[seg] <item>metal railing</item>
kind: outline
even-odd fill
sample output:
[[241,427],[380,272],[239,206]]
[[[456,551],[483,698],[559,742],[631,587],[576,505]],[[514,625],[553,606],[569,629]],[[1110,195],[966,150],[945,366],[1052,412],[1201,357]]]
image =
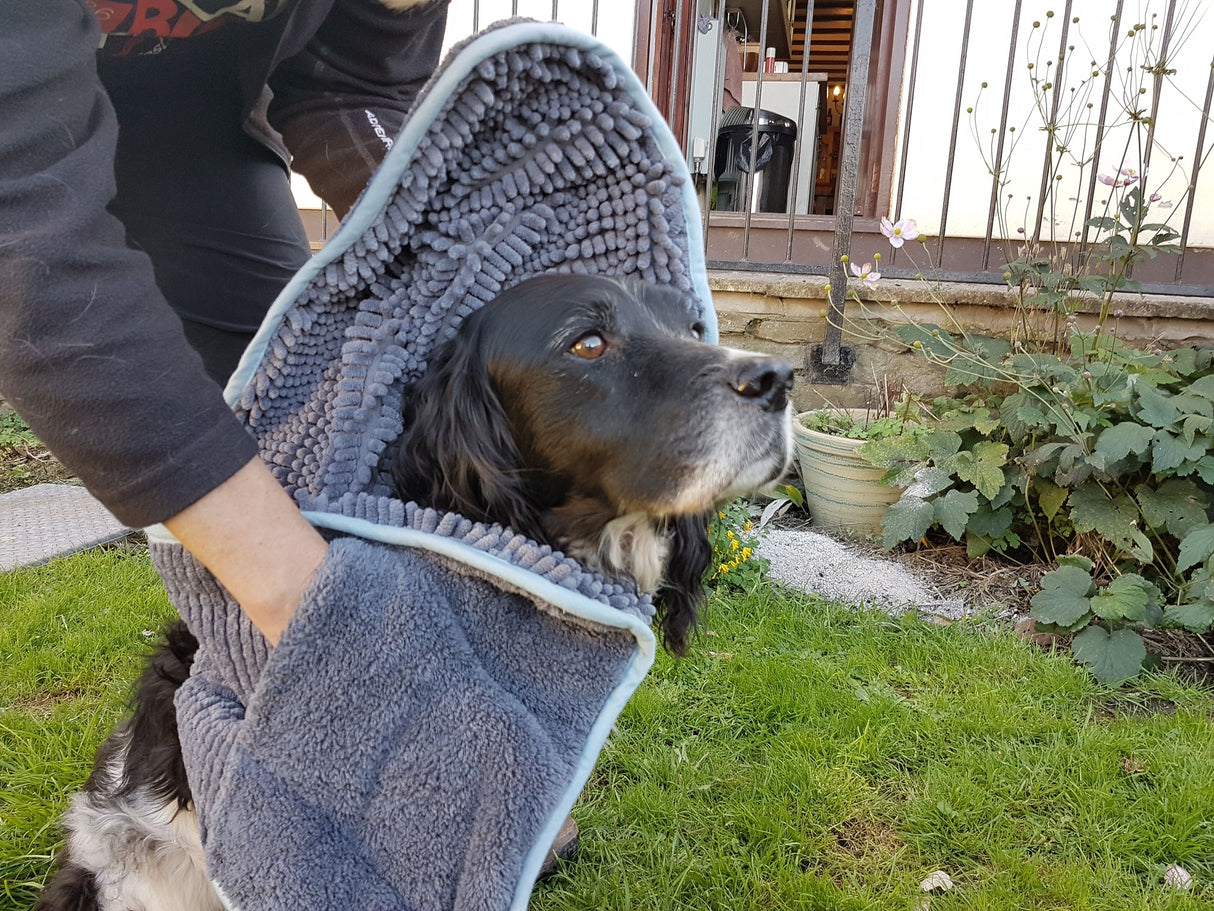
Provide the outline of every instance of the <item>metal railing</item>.
[[[685,104],[694,105],[696,92],[710,92],[713,101],[706,167],[698,167],[689,135],[688,156],[702,185],[705,233],[710,267],[830,275],[834,294],[845,285],[842,258],[852,250],[882,247],[879,218],[896,218],[912,200],[925,210],[933,197],[939,209],[918,215],[933,234],[929,252],[940,279],[1001,283],[1006,262],[1022,256],[1081,260],[1100,238],[1092,219],[1118,215],[1118,175],[1132,166],[1144,201],[1167,205],[1151,193],[1156,171],[1164,174],[1174,208],[1151,213],[1178,233],[1179,254],[1139,264],[1135,276],[1147,291],[1214,297],[1214,223],[1194,219],[1204,211],[1198,199],[1214,196],[1214,182],[1205,176],[1206,136],[1214,93],[1214,64],[1194,40],[1186,51],[1189,82],[1178,86],[1172,60],[1180,45],[1197,34],[1208,42],[1211,23],[1201,21],[1206,5],[1190,0],[1152,0],[1145,4],[1110,3],[1099,41],[1088,45],[1073,0],[1063,0],[1056,14],[1045,1],[980,6],[966,0],[963,17],[924,36],[924,22],[941,24],[941,0],[856,0],[837,169],[804,152],[804,143],[821,143],[812,114],[823,99],[824,84],[808,77],[816,68],[813,52],[800,55],[800,105],[789,204],[777,212],[758,212],[753,201],[732,214],[711,208],[719,171],[717,155],[725,49],[718,53],[713,77],[693,80]],[[829,174],[833,206],[802,209],[794,196],[804,161],[816,161]],[[998,114],[974,111],[988,85],[975,86],[975,68],[988,65],[999,101]],[[886,245],[881,272],[892,277],[913,277],[923,269]],[[815,2],[801,2],[793,29],[809,38],[813,31]],[[753,107],[762,110],[769,77],[761,68],[748,76],[754,87]],[[731,0],[713,0],[713,28],[724,30]],[[992,28],[974,25],[977,14],[1000,17],[999,44],[992,44]],[[1014,200],[1026,210],[1018,227],[1010,213],[1009,192],[1032,184]],[[753,176],[761,126],[755,116],[751,133],[749,171]],[[1037,123],[1027,123],[1019,110],[1026,84]],[[769,35],[769,3],[762,4],[758,35]],[[1161,142],[1160,113],[1167,109],[1168,141]],[[1035,179],[1021,161],[1027,153],[1036,157]],[[666,9],[658,2],[651,25],[655,30]],[[1209,70],[1202,87],[1191,77],[1198,68]],[[1129,131],[1136,131],[1136,147],[1124,152]],[[974,151],[981,148],[983,171],[974,169]],[[1127,94],[1141,80],[1141,103]],[[1010,154],[1019,145],[1016,172]],[[832,358],[832,339],[823,353]]]

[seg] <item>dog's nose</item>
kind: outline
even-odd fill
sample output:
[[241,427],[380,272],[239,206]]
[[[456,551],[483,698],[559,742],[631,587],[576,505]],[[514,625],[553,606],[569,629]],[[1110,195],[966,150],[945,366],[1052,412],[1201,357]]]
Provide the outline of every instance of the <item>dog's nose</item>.
[[793,369],[791,365],[775,358],[763,357],[739,363],[730,384],[734,391],[746,398],[755,399],[765,410],[774,412],[784,410],[793,384]]

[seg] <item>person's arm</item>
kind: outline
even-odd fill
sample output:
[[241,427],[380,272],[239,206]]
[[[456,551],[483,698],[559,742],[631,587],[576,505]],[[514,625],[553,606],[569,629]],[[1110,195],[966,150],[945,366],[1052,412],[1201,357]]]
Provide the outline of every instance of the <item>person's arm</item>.
[[303,51],[279,64],[269,81],[274,97],[268,111],[269,122],[281,133],[292,156],[292,169],[304,175],[315,192],[342,216],[349,210],[402,127],[418,93],[437,67],[445,29],[448,0],[336,0],[328,17]]
[[94,15],[76,0],[39,0],[35,3],[0,3],[0,224],[0,395],[24,417],[35,433],[123,523],[136,527],[164,522],[226,586],[273,642],[326,546],[257,458],[255,442],[228,407],[184,337],[178,319],[158,291],[148,257],[127,248],[122,225],[105,210],[114,193],[113,159],[117,125],[94,68],[98,33]]
[[311,578],[327,553],[328,545],[293,504],[260,459],[255,459],[210,493],[163,524],[183,546],[208,568],[241,606],[252,622],[273,646],[279,639]]

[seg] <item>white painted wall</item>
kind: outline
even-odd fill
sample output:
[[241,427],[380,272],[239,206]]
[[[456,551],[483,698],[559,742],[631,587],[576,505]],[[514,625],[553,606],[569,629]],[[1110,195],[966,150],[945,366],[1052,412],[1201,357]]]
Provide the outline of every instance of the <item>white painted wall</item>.
[[[1065,155],[1056,197],[1061,206],[1043,217],[1043,238],[1052,223],[1059,239],[1081,228],[1082,207],[1075,216],[1073,198],[1084,199],[1091,166],[1106,175],[1140,162],[1138,148],[1125,148],[1132,133],[1125,123],[1127,105],[1150,106],[1150,96],[1129,95],[1126,67],[1135,80],[1143,61],[1139,42],[1123,43],[1107,120],[1122,124],[1107,134],[1099,162],[1081,168],[1075,161],[1091,155],[1104,78],[1091,79],[1090,61],[1107,60],[1114,0],[1074,0],[1068,44],[1075,47],[1061,93],[1064,107],[1074,98],[1071,111],[1057,120],[1076,124],[1065,139],[1072,153]],[[967,68],[960,88],[962,107],[947,225],[949,235],[985,236],[992,179],[987,161],[993,161],[1004,88],[1013,4],[1004,0],[978,0],[971,29]],[[926,0],[906,171],[905,192],[901,211],[888,214],[916,218],[922,232],[939,232],[953,104],[958,90],[958,70],[965,9],[965,0]],[[1153,209],[1152,216],[1180,228],[1214,45],[1214,0],[1180,0],[1177,21],[1183,23],[1180,40],[1168,57],[1176,72],[1167,82],[1161,98],[1155,148],[1145,186],[1174,207]],[[1039,196],[1046,136],[1043,117],[1035,108],[1031,75],[1039,74],[1044,84],[1057,70],[1063,0],[1025,0],[1013,69],[1008,124],[1016,127],[1005,146],[1009,184],[1000,192],[1000,205],[1006,209],[1008,235],[1015,238],[1019,227],[1032,234]],[[1210,168],[1200,179],[1189,244],[1214,247],[1214,161],[1206,161]],[[1163,0],[1126,0],[1120,34],[1137,22],[1158,26],[1156,35],[1162,35],[1167,5]],[[1097,184],[1097,204],[1110,198],[1109,187]],[[1205,156],[1214,144],[1214,130],[1208,131]],[[910,54],[902,85],[909,86]]]
[[[636,0],[599,0],[596,36],[630,64],[633,51],[636,11]],[[472,34],[474,3],[478,0],[452,0],[449,9],[444,51],[455,43]],[[558,21],[580,31],[592,33],[594,4],[592,0],[558,0]],[[479,0],[479,28],[483,29],[491,23],[512,17],[514,0]],[[518,16],[544,21],[552,20],[553,0],[517,0]]]

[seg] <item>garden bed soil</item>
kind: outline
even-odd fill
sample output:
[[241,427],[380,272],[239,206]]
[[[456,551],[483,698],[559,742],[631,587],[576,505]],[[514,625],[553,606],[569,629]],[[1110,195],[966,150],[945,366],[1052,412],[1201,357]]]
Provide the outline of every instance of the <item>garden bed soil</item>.
[[72,473],[40,444],[22,444],[10,446],[0,446],[0,494],[43,483],[79,483]]

